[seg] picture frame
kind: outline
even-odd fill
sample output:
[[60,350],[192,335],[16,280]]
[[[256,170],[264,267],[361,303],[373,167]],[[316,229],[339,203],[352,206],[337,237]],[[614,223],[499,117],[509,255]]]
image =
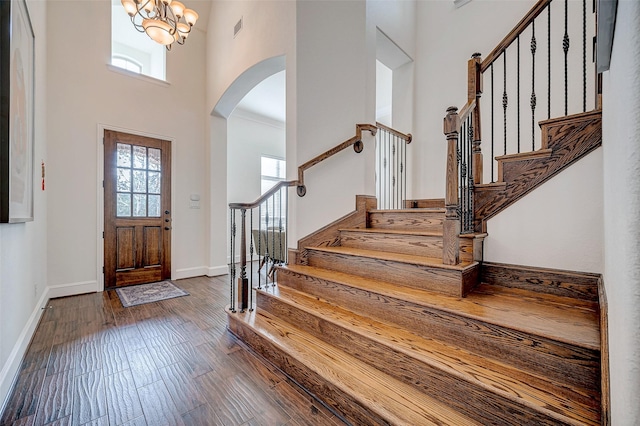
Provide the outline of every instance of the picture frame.
[[25,0],[0,0],[0,27],[2,32],[0,36],[0,223],[15,223],[32,221],[34,216],[33,209],[34,177],[34,95],[35,73],[35,36]]

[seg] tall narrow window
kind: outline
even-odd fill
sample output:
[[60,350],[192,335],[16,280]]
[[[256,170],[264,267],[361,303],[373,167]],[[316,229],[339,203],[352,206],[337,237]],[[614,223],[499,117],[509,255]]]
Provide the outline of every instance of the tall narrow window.
[[[285,180],[286,172],[286,161],[280,158],[265,156],[261,156],[261,194],[265,193],[279,182]],[[264,227],[275,228],[284,227],[286,222],[285,218],[286,214],[285,198],[281,197],[282,191],[275,193],[275,200],[266,202],[261,211],[261,220]]]

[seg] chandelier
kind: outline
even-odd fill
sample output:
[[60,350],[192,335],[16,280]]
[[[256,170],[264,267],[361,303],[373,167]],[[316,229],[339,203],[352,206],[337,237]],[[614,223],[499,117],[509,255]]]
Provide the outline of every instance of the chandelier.
[[140,32],[145,32],[151,39],[160,44],[166,46],[167,50],[171,50],[171,46],[175,42],[181,45],[184,44],[192,28],[195,24],[199,16],[194,10],[186,8],[181,2],[174,0],[121,0],[123,6],[130,17],[135,28]]

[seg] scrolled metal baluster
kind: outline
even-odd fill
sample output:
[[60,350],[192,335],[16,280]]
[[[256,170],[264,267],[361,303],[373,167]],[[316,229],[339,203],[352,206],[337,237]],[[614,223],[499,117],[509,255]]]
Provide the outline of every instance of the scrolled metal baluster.
[[230,208],[230,263],[229,261],[230,269],[230,308],[231,312],[236,313],[236,301],[234,289],[235,289],[235,279],[236,275],[235,262],[235,210]]
[[516,39],[517,41],[517,100],[516,104],[517,112],[517,152],[520,153],[520,145],[521,135],[520,128],[521,130],[520,121],[520,36],[518,35]]
[[548,36],[547,45],[548,73],[548,91],[547,95],[548,99],[547,109],[548,114],[547,118],[550,119],[551,113],[551,3],[549,3],[547,7],[548,15],[547,13],[548,23],[548,30],[547,34]]
[[285,238],[284,242],[285,244],[284,263],[288,265],[288,249],[286,237],[286,233],[288,232],[288,218],[289,214],[288,203],[288,188],[285,188]]
[[[258,229],[258,239],[257,243],[258,249],[258,257],[260,262],[258,269],[258,289],[262,289],[262,280],[261,269],[264,265],[264,255],[261,254],[262,252],[262,212],[262,203],[258,207],[258,214],[259,218]],[[262,259],[259,258],[262,255]]]
[[537,101],[535,91],[535,55],[537,48],[537,42],[535,36],[535,19],[532,23],[532,37],[531,42],[532,64],[532,91],[530,103],[532,115],[531,120],[532,142],[532,151],[535,151],[535,113],[536,105]]
[[491,183],[495,183],[494,176],[494,160],[495,162],[494,155],[494,77],[493,62],[490,67],[491,73],[491,132]]
[[253,229],[253,207],[250,211],[250,219],[249,236],[248,236],[250,244],[249,251],[250,256],[249,257],[250,266],[249,283],[249,310],[253,311],[253,275],[254,267],[253,269],[254,259],[254,251],[252,234],[251,230]]
[[568,33],[568,0],[566,0],[564,5],[565,9],[564,30],[565,30],[563,40],[564,62],[564,70],[565,78],[564,85],[565,83],[564,98],[565,105],[564,114],[567,115],[568,113],[568,53],[570,46],[570,39]]
[[583,0],[582,8],[583,14],[583,32],[582,36],[583,46],[583,101],[583,112],[586,112],[586,81],[587,77],[586,72],[587,74],[586,65],[586,0]]
[[504,129],[503,140],[504,144],[503,155],[506,155],[507,151],[507,117],[508,97],[506,89],[507,73],[506,60],[507,62],[507,54],[506,49],[503,54],[503,95],[502,99],[503,113],[503,125]]

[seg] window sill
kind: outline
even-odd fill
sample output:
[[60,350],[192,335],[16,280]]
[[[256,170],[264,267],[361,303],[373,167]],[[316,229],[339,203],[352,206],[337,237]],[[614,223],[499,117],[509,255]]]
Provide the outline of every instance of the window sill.
[[148,82],[156,84],[162,86],[167,87],[171,85],[168,81],[130,71],[124,69],[110,64],[106,64],[107,68],[108,69],[113,72],[128,76]]

